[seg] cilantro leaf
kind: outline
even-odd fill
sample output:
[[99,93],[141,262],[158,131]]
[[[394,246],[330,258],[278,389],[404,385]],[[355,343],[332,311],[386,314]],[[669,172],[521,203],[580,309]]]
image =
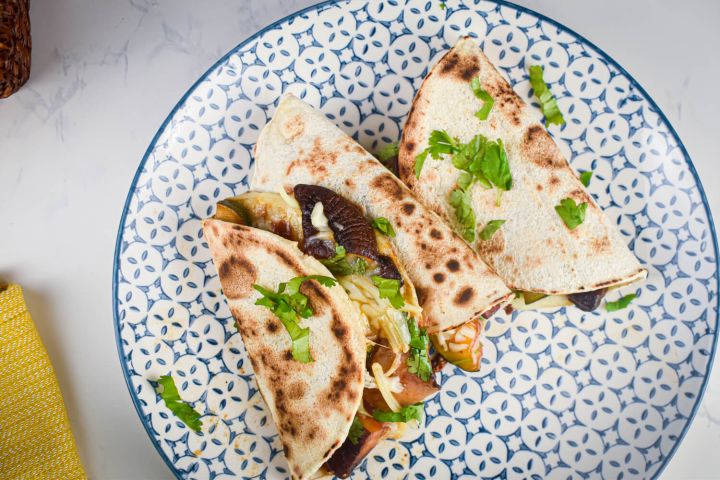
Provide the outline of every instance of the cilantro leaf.
[[353,445],[357,445],[360,439],[364,433],[365,429],[362,423],[357,415],[354,418],[348,433],[348,438]]
[[491,239],[497,231],[506,221],[504,220],[491,220],[484,226],[479,235],[482,240],[486,241]]
[[543,66],[533,65],[529,69],[530,82],[535,94],[539,101],[545,118],[545,124],[547,128],[551,124],[564,125],[565,121],[562,114],[559,109],[556,99],[550,91],[543,79]]
[[511,176],[505,150],[502,142],[499,138],[496,142],[489,142],[486,148],[486,152],[480,167],[482,173],[497,189],[504,191],[509,191],[512,187],[512,176]]
[[381,149],[377,152],[376,156],[380,162],[384,164],[394,157],[397,157],[399,154],[399,145],[398,141],[393,143],[387,144]]
[[335,286],[337,282],[334,278],[325,276],[317,275],[311,275],[309,276],[304,276],[296,277],[291,280],[287,283],[287,292],[289,295],[293,295],[299,292],[300,286],[305,282],[309,280],[314,280],[327,287]]
[[407,422],[414,419],[421,423],[422,421],[424,409],[424,404],[422,402],[405,406],[398,412],[391,412],[376,410],[373,413],[373,417],[380,422]]
[[301,328],[298,323],[298,316],[308,318],[314,313],[308,305],[308,298],[298,291],[303,283],[309,280],[314,280],[328,287],[334,286],[337,282],[334,278],[318,275],[296,277],[286,283],[280,283],[276,293],[254,283],[253,288],[262,295],[254,304],[264,306],[276,315],[286,329],[292,341],[292,355],[294,359],[302,363],[308,363],[313,361],[310,351],[309,339],[310,331],[309,327]]
[[407,359],[407,363],[409,372],[414,374],[424,381],[428,381],[432,373],[432,367],[427,352],[429,344],[429,337],[426,331],[418,326],[415,319],[408,317],[407,324],[411,338],[409,344],[411,348],[410,355]]
[[488,117],[492,109],[494,104],[494,100],[490,94],[481,87],[481,83],[479,77],[474,77],[471,82],[470,85],[475,97],[483,101],[483,105],[480,110],[475,113],[476,117],[481,120],[486,120]]
[[183,401],[180,396],[173,378],[169,375],[158,377],[157,384],[163,388],[158,393],[170,411],[187,426],[198,433],[202,427],[202,423],[200,419],[201,415],[188,403]]
[[445,130],[434,130],[431,134],[428,143],[428,147],[422,152],[416,156],[415,167],[415,173],[417,178],[419,178],[421,172],[425,161],[428,155],[430,155],[435,159],[441,159],[441,154],[453,154],[459,152],[459,142],[451,137]]
[[593,171],[585,171],[580,174],[579,178],[582,184],[586,187],[588,186],[593,175]]
[[378,217],[372,220],[372,227],[376,229],[382,233],[390,237],[395,237],[395,232],[391,224],[387,218],[382,217]]
[[623,309],[629,306],[630,303],[636,298],[636,294],[632,293],[622,297],[618,300],[613,302],[606,302],[606,311],[611,312]]
[[378,287],[380,298],[387,298],[394,308],[398,309],[403,307],[405,304],[404,300],[400,292],[400,280],[384,278],[379,276],[373,275],[371,278],[376,287]]
[[467,242],[471,243],[475,241],[475,215],[471,203],[469,194],[460,188],[455,188],[450,195],[450,204],[455,210],[456,218],[461,228],[459,233]]
[[566,198],[561,201],[559,205],[555,206],[555,210],[569,229],[573,230],[584,222],[586,209],[588,203],[584,202],[578,205],[576,203],[572,198]]
[[445,10],[446,8],[447,7],[445,2],[440,2],[440,5],[439,5],[442,10]]
[[361,258],[358,257],[351,261],[346,256],[346,249],[342,246],[336,244],[336,253],[334,257],[327,259],[320,259],[320,262],[328,268],[333,275],[338,276],[343,276],[355,274],[363,275],[367,269],[367,262]]

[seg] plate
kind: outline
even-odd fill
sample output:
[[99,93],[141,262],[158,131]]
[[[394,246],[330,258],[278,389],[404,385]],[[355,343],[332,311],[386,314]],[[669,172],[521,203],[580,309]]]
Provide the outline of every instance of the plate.
[[[246,191],[253,164],[252,147],[283,93],[289,91],[317,107],[371,152],[398,139],[414,94],[428,70],[462,34],[478,36],[485,51],[521,95],[530,101],[527,65],[541,64],[568,124],[549,129],[575,169],[595,171],[589,191],[609,215],[650,274],[632,305],[623,311],[585,313],[575,308],[497,315],[485,324],[483,370],[473,375],[448,367],[442,372],[443,391],[427,403],[424,427],[398,441],[383,442],[352,478],[470,478],[503,476],[509,478],[649,478],[658,475],[678,446],[698,406],[716,344],[718,275],[716,238],[705,195],[685,148],[661,111],[626,71],[590,42],[556,22],[510,3],[491,1],[440,2],[427,0],[352,1],[320,4],[275,23],[234,48],[197,81],[168,116],[148,148],[130,188],[119,229],[114,266],[114,316],[120,360],[135,407],[154,445],[178,478],[211,479],[289,476],[278,437],[260,396],[202,236],[200,220],[213,214],[215,201]],[[149,381],[169,372],[175,377],[182,397],[204,415],[201,434],[188,430],[160,402]]]

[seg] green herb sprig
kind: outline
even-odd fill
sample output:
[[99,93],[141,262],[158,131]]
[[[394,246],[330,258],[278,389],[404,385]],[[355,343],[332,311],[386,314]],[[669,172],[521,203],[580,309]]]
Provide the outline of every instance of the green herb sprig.
[[286,283],[280,283],[276,293],[254,283],[253,288],[263,296],[254,303],[266,307],[277,316],[290,335],[292,342],[292,355],[295,360],[301,363],[309,363],[313,361],[309,343],[310,331],[308,327],[300,328],[297,317],[308,318],[314,313],[308,304],[308,297],[298,291],[305,281],[314,280],[327,287],[335,286],[337,282],[334,278],[318,275],[296,277]]
[[161,377],[157,380],[157,384],[161,387],[158,392],[161,398],[172,413],[187,426],[195,432],[201,431],[202,423],[200,419],[201,415],[188,403],[182,400],[172,376],[166,375]]
[[471,81],[470,85],[475,97],[483,101],[483,105],[480,110],[475,113],[475,115],[478,119],[483,121],[487,119],[492,109],[494,104],[494,100],[490,94],[481,87],[481,83],[479,77],[474,77]]
[[572,198],[566,198],[561,201],[559,205],[555,206],[555,210],[569,229],[573,230],[583,223],[585,218],[585,215],[588,204],[584,202],[578,205]]
[[621,310],[628,307],[631,302],[638,296],[633,293],[626,295],[616,301],[610,302],[606,302],[605,306],[607,311],[610,312]]
[[401,285],[400,280],[384,278],[373,274],[371,278],[375,286],[378,287],[380,298],[387,298],[393,307],[397,309],[402,308],[405,304],[404,300],[400,292]]
[[424,404],[422,402],[410,405],[401,408],[400,412],[389,412],[377,410],[373,412],[373,417],[380,422],[407,422],[411,420],[416,420],[421,423],[422,421],[424,410]]
[[378,217],[373,219],[371,224],[373,228],[374,228],[387,236],[391,237],[395,237],[396,234],[394,230],[392,225],[388,219],[384,217]]
[[355,274],[362,275],[367,271],[368,264],[363,258],[358,257],[353,260],[348,260],[346,250],[342,245],[335,245],[336,255],[328,259],[321,259],[320,262],[328,268],[328,270],[336,276],[343,276]]
[[494,235],[506,221],[504,220],[492,220],[488,221],[481,231],[479,235],[482,241],[486,241],[490,240]]
[[407,324],[411,337],[410,344],[410,354],[407,360],[408,371],[416,375],[422,380],[426,382],[429,380],[432,374],[432,367],[428,355],[429,337],[426,331],[418,326],[417,321],[411,317],[407,317]]
[[547,128],[550,124],[564,125],[565,121],[561,112],[557,104],[557,100],[550,91],[549,88],[543,79],[543,66],[533,65],[529,69],[530,82],[534,92],[540,103],[545,119],[545,124]]

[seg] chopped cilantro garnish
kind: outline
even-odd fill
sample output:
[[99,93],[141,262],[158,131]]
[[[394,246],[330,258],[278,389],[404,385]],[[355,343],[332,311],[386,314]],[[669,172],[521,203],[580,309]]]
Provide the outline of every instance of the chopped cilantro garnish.
[[354,418],[348,433],[348,438],[353,445],[357,445],[361,437],[365,431],[364,427],[357,414]]
[[280,283],[276,293],[255,284],[252,287],[263,296],[254,303],[268,308],[277,316],[290,335],[292,342],[292,355],[295,360],[305,364],[313,361],[310,351],[309,340],[310,331],[308,327],[300,328],[297,317],[308,318],[313,314],[313,310],[308,306],[308,297],[298,291],[305,281],[314,280],[325,286],[330,287],[335,285],[337,281],[331,277],[316,275],[306,276],[296,277],[286,283]]
[[400,280],[384,278],[379,276],[374,275],[371,278],[376,287],[378,287],[380,298],[387,298],[394,308],[398,309],[403,307],[405,304],[404,300],[400,292]]
[[444,130],[436,130],[431,133],[428,143],[428,147],[424,151],[417,155],[415,163],[415,172],[417,179],[419,177],[428,154],[432,156],[435,160],[440,159],[442,154],[453,154],[459,152],[459,144],[458,140],[453,138]]
[[351,261],[346,256],[346,250],[343,246],[335,245],[336,253],[334,257],[327,259],[322,259],[319,261],[328,268],[333,275],[342,276],[357,274],[361,275],[365,273],[367,269],[367,264],[365,260],[358,257]]
[[407,324],[411,338],[409,344],[411,348],[407,363],[409,372],[414,374],[424,381],[428,381],[432,373],[432,367],[428,355],[429,337],[426,331],[418,326],[416,320],[411,317],[407,317]]
[[593,171],[585,171],[581,173],[579,178],[582,184],[586,187],[588,186],[593,175]]
[[475,97],[483,101],[483,105],[480,110],[475,113],[476,117],[481,120],[486,120],[488,117],[492,109],[494,104],[494,100],[490,94],[486,90],[482,89],[479,77],[474,77],[471,82],[470,85]]
[[440,2],[440,5],[439,5],[442,10],[445,10],[446,8],[447,7],[445,2]]
[[409,405],[401,408],[400,412],[389,412],[377,410],[373,412],[373,417],[380,422],[407,422],[414,419],[420,422],[422,421],[424,409],[424,404],[421,402],[415,404]]
[[381,163],[385,164],[391,159],[398,156],[399,152],[399,142],[387,144],[377,152],[376,156]]
[[492,220],[487,222],[481,231],[479,235],[482,240],[486,241],[491,239],[497,231],[506,221],[504,220]]
[[559,109],[556,99],[550,91],[543,79],[543,70],[542,66],[533,65],[529,69],[530,82],[535,94],[539,101],[545,118],[546,127],[551,124],[564,125],[565,121],[562,114]]
[[616,301],[610,302],[606,302],[606,311],[611,312],[623,309],[629,306],[630,303],[636,298],[636,294],[632,293],[627,295],[626,295]]
[[372,227],[376,229],[382,233],[390,237],[395,237],[395,232],[389,220],[383,217],[378,217],[372,220]]
[[584,222],[586,209],[588,203],[584,202],[578,205],[576,203],[572,198],[566,198],[561,201],[559,205],[555,206],[555,210],[569,229],[573,230]]
[[471,243],[475,241],[475,216],[468,193],[460,188],[455,188],[450,195],[450,204],[455,210],[456,218],[461,228],[459,233],[467,242]]
[[156,383],[163,388],[158,393],[166,405],[173,414],[187,426],[198,433],[202,427],[202,423],[200,419],[201,415],[188,403],[183,401],[180,396],[173,378],[170,375],[160,376]]

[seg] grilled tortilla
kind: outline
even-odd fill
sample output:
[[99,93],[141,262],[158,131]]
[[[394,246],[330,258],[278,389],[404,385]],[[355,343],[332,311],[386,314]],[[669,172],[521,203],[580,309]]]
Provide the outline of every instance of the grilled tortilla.
[[280,103],[271,122],[265,126],[255,147],[255,169],[250,189],[275,193],[283,187],[289,194],[297,184],[319,185],[330,189],[359,205],[370,218],[386,217],[397,234],[392,240],[400,260],[414,284],[424,315],[424,327],[430,333],[451,329],[476,319],[508,298],[511,293],[500,279],[465,242],[434,213],[429,210],[412,195],[408,188],[370,154],[317,111],[292,95],[288,95]]
[[267,231],[211,219],[203,221],[203,229],[224,293],[236,322],[253,367],[260,392],[267,403],[276,426],[294,479],[309,479],[344,442],[362,399],[366,358],[364,329],[358,310],[340,285],[328,288],[314,281],[304,283],[300,291],[308,297],[313,314],[310,318],[300,320],[300,327],[310,327],[310,347],[314,362],[300,363],[292,358],[290,336],[276,316],[264,306],[254,305],[260,294],[251,287],[257,284],[273,290],[281,283],[298,276],[317,275],[331,276],[330,272],[314,258],[303,254],[294,243]]
[[[586,190],[540,121],[538,114],[520,98],[472,39],[464,38],[459,41],[428,74],[417,94],[403,133],[399,155],[399,176],[422,201],[452,225],[457,225],[455,211],[449,201],[450,192],[455,188],[459,173],[446,154],[441,161],[428,157],[418,179],[414,171],[416,156],[426,148],[432,130],[444,130],[464,143],[480,133],[491,140],[501,139],[505,147],[513,182],[512,189],[503,193],[500,205],[496,206],[496,191],[475,185],[470,189],[479,232],[489,220],[502,219],[507,220],[489,241],[483,241],[478,236],[472,246],[513,290],[553,295],[579,294],[631,283],[644,278],[647,272],[628,249],[619,233]],[[554,208],[563,199],[568,197],[588,204],[584,223],[572,231],[567,228]],[[484,103],[474,96],[469,82],[479,76],[482,88],[494,98],[494,105],[488,119],[480,121],[475,115]]]

